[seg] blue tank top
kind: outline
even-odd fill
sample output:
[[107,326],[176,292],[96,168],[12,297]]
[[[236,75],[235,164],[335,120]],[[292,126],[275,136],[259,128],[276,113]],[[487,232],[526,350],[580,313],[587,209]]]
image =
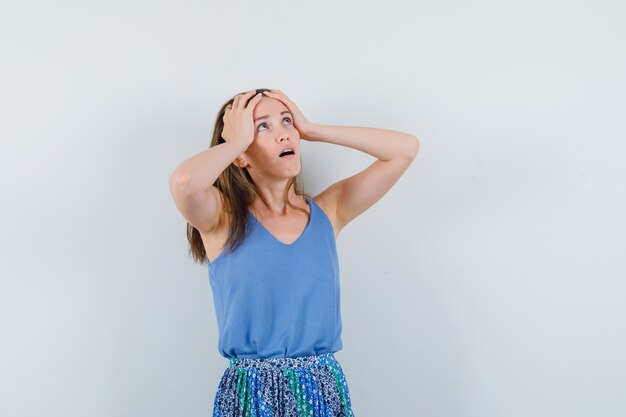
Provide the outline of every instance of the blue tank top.
[[310,208],[310,220],[300,237],[290,245],[280,242],[247,210],[248,224],[244,241],[232,254],[225,254],[225,248],[214,261],[209,263],[208,270],[219,332],[218,349],[222,356],[228,358],[263,358],[296,357],[337,351],[342,349],[342,325],[340,309],[340,284],[338,256],[332,223],[313,199],[305,196]]

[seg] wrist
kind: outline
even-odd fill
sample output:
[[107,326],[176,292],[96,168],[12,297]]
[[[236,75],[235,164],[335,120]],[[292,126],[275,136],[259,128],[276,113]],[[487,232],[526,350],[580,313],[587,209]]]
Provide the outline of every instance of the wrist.
[[300,131],[302,139],[308,140],[309,141],[313,141],[317,140],[317,129],[319,125],[313,123],[309,123]]

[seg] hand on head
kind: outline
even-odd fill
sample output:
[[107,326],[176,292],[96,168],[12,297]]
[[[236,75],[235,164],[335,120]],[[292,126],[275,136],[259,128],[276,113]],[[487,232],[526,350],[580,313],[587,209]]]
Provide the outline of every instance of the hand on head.
[[281,90],[273,89],[262,93],[268,97],[276,99],[282,102],[288,109],[292,115],[295,127],[301,135],[301,138],[306,140],[307,133],[311,131],[311,130],[314,125],[310,122],[307,119],[302,112],[294,102],[290,99]]
[[249,146],[254,141],[254,132],[253,111],[256,105],[263,96],[260,92],[252,97],[255,90],[252,90],[238,95],[234,98],[232,103],[226,106],[223,118],[224,126],[221,136],[226,141],[240,141]]

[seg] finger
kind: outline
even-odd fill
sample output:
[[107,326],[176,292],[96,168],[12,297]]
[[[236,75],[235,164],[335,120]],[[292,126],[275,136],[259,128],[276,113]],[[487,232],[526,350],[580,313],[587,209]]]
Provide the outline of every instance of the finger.
[[250,94],[252,90],[251,90],[237,94],[235,98],[236,100],[240,101],[245,97]]
[[[250,108],[251,108],[250,104],[260,93],[250,98],[249,97],[243,98],[242,99],[240,102],[241,104],[242,110],[246,110]],[[256,101],[254,101],[252,108],[256,103]],[[248,96],[248,94],[245,95]]]
[[268,93],[268,97],[272,97],[275,98],[279,97],[284,100],[286,101],[289,100],[287,96],[283,93],[278,91],[281,91],[279,90],[274,90]]
[[244,103],[247,103],[248,99],[252,94],[256,92],[256,90],[250,90],[250,91],[243,93],[238,96],[239,100],[238,101],[238,107],[242,108],[246,108],[245,107]]
[[246,108],[247,111],[252,111],[263,96],[262,93],[259,93],[253,97],[249,100],[247,105]]
[[285,98],[285,97],[279,94],[278,94],[271,92],[265,92],[265,95],[268,97],[279,100],[284,100]]

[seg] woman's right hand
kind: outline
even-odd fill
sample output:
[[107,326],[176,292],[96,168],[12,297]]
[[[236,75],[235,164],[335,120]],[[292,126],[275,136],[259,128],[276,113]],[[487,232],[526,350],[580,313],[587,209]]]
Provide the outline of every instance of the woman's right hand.
[[[227,106],[223,117],[224,127],[221,136],[227,141],[240,141],[245,144],[246,148],[254,141],[254,132],[253,111],[256,105],[264,95],[259,93],[249,100],[250,96],[257,90],[252,90],[236,96],[232,104]],[[248,99],[247,106],[243,105]]]

